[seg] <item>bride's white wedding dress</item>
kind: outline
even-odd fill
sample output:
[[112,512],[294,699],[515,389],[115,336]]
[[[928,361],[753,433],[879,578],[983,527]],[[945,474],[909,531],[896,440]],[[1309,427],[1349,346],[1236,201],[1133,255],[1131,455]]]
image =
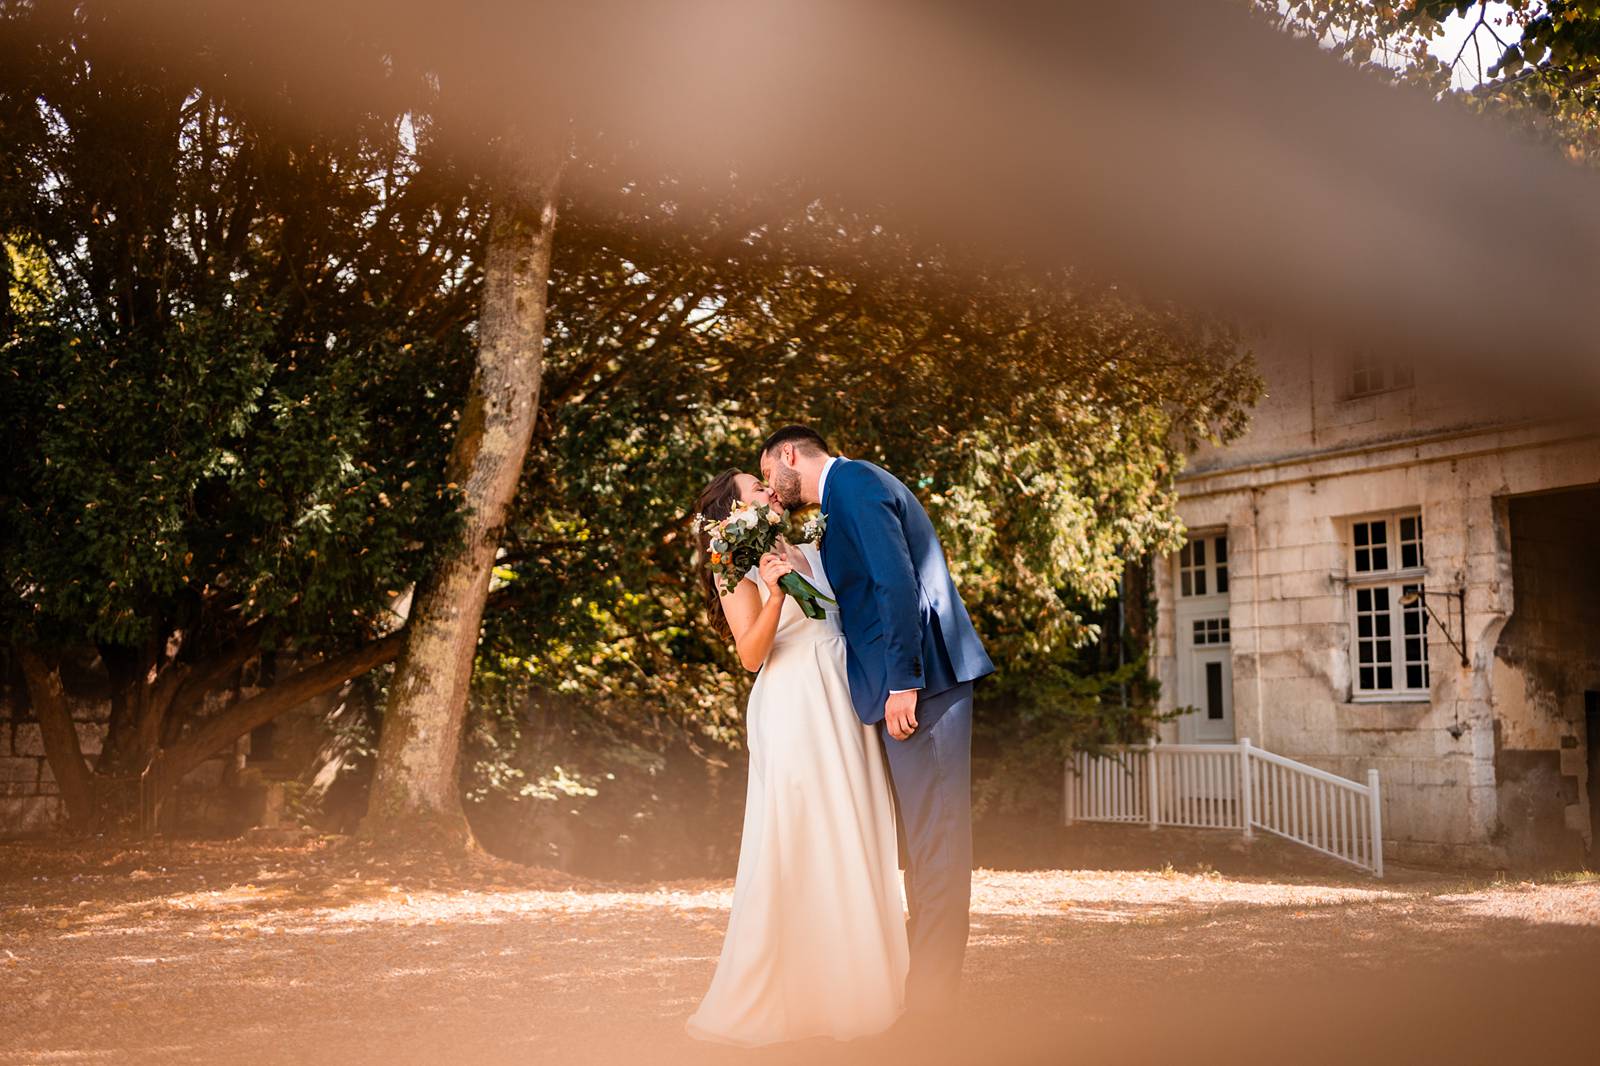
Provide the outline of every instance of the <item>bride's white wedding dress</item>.
[[[861,723],[852,708],[846,672],[845,644],[834,605],[823,619],[811,620],[786,596],[773,646],[752,688],[747,714],[750,767],[742,840],[728,929],[711,987],[685,1027],[696,1038],[740,1045],[754,1045],[824,1036],[845,1040],[887,1030],[902,1011],[908,953],[892,800],[884,756],[875,730]],[[804,545],[815,587],[832,597],[816,547]],[[750,573],[765,603],[770,594],[754,569]]]

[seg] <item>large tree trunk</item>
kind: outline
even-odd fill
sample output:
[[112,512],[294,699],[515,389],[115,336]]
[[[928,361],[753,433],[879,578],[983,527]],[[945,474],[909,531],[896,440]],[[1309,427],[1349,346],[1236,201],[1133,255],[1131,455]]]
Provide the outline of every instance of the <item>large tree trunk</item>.
[[463,486],[467,525],[460,547],[419,584],[406,628],[407,640],[390,687],[364,833],[370,837],[419,848],[452,850],[475,847],[460,800],[458,774],[460,738],[492,570],[507,511],[517,489],[535,423],[541,377],[546,297],[555,223],[560,154],[513,142],[491,206],[481,307],[477,327],[477,362],[449,463],[450,479]]
[[144,791],[150,781],[147,772],[160,754],[160,742],[166,725],[184,718],[177,699],[194,669],[177,661],[171,633],[159,630],[137,645],[96,644],[111,687],[111,716],[94,775],[95,828],[109,829],[128,821],[148,807]]

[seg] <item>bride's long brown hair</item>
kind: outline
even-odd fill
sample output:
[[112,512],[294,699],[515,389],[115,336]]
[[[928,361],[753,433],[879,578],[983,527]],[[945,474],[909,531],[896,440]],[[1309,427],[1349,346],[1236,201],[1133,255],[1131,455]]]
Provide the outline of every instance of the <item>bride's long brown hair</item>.
[[[714,631],[725,640],[733,640],[733,634],[721,604],[722,588],[710,564],[710,537],[697,529],[695,536],[700,555],[698,578],[706,603],[708,618]],[[695,513],[714,520],[726,518],[740,497],[735,479],[741,470],[729,469],[718,474],[701,492],[696,500]]]

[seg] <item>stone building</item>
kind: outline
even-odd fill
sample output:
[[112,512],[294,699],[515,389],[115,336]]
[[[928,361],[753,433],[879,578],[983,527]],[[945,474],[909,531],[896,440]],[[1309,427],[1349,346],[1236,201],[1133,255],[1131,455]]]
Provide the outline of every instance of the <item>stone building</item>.
[[1253,339],[1268,390],[1244,439],[1196,453],[1179,482],[1180,511],[1191,534],[1182,552],[1158,561],[1155,665],[1166,708],[1195,708],[1164,727],[1162,740],[1205,743],[1247,738],[1269,750],[1350,778],[1381,771],[1386,852],[1400,860],[1513,868],[1594,865],[1600,826],[1600,425],[1593,420],[1533,416],[1441,363],[1415,365],[1329,351],[1282,334]]

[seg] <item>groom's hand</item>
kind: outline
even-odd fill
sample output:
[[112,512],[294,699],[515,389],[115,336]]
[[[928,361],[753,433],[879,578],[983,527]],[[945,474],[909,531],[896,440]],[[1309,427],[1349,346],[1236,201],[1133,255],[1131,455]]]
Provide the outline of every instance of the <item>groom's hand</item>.
[[902,741],[908,739],[917,727],[916,712],[919,690],[909,690],[890,694],[886,702],[886,726],[892,738]]

